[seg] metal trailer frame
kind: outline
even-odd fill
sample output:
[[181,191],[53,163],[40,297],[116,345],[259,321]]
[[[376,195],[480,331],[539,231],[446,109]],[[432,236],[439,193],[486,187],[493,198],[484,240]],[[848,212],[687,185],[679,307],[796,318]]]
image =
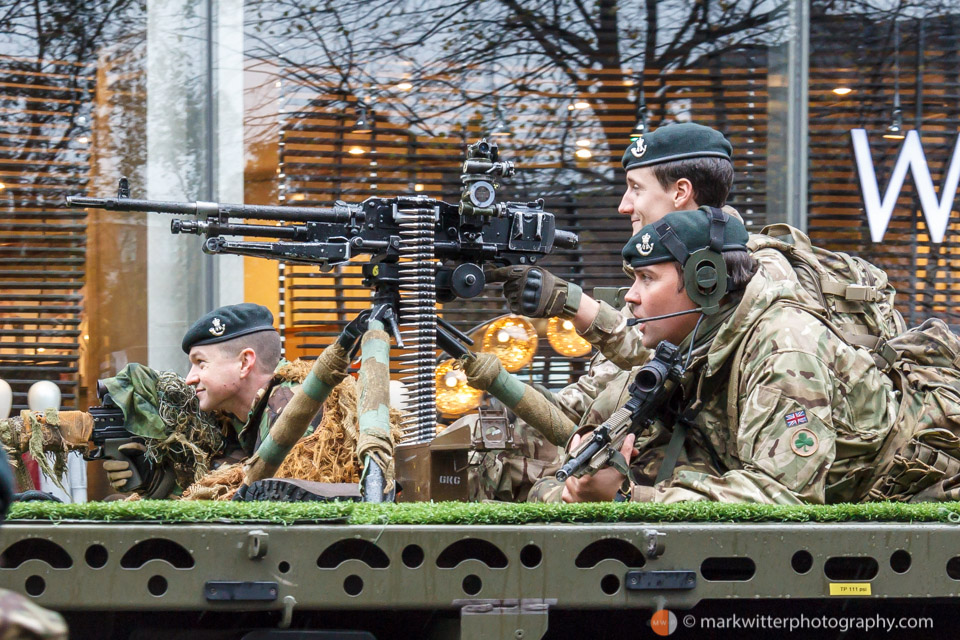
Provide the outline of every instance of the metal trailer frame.
[[285,628],[295,613],[306,611],[364,612],[410,610],[444,611],[460,621],[452,637],[537,639],[545,634],[549,610],[690,609],[704,600],[809,599],[900,599],[955,598],[960,594],[960,527],[949,523],[622,523],[495,525],[389,525],[216,523],[208,524],[10,521],[0,527],[0,586],[24,594],[41,606],[62,611],[103,612],[201,611],[206,612],[275,612]]

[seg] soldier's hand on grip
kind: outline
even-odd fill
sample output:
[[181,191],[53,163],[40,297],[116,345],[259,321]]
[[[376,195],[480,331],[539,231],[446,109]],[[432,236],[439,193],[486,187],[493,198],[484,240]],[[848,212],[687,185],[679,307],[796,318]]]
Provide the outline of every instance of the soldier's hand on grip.
[[460,361],[460,365],[467,377],[468,384],[473,388],[485,391],[493,384],[500,374],[504,370],[500,361],[494,354],[481,352],[464,357]]
[[[126,460],[118,460],[108,459],[103,462],[103,468],[107,473],[108,481],[115,490],[120,491],[126,491],[125,487],[129,478],[133,475],[131,468],[130,462]],[[135,456],[142,455],[146,452],[146,447],[142,444],[133,442],[119,446],[119,450],[131,457]]]
[[[614,500],[618,491],[624,484],[625,476],[612,466],[602,468],[593,475],[584,475],[579,478],[572,476],[566,479],[562,494],[562,500],[569,503],[574,502],[605,502]],[[628,434],[621,445],[620,452],[624,457],[628,466],[632,457],[639,452],[634,448],[635,434]],[[580,435],[574,435],[570,442],[569,451],[575,451],[582,439]],[[586,433],[582,438],[589,438],[591,433]]]
[[544,268],[518,265],[493,269],[485,273],[488,283],[503,282],[503,294],[512,312],[530,317],[549,317],[558,316],[571,319],[578,309],[582,292],[580,287],[555,276]]

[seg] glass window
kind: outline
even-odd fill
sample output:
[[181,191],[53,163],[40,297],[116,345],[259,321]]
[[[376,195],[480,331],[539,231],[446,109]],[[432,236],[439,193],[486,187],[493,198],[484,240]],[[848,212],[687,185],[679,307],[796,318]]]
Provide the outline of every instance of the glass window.
[[[767,202],[782,172],[784,101],[783,53],[802,33],[797,1],[749,0],[721,3],[538,0],[521,4],[492,0],[464,4],[437,0],[372,1],[244,0],[97,3],[89,2],[22,5],[0,18],[0,61],[7,73],[3,224],[0,375],[15,381],[20,406],[31,380],[52,376],[72,399],[131,360],[184,371],[178,340],[191,320],[215,305],[249,299],[274,308],[291,356],[316,353],[370,299],[354,265],[329,273],[262,260],[203,256],[200,238],[169,235],[169,216],[72,210],[59,205],[68,192],[113,197],[119,176],[129,177],[131,196],[168,200],[216,199],[257,204],[326,205],[407,191],[457,201],[464,145],[483,136],[498,142],[503,156],[516,162],[518,174],[505,182],[501,200],[543,200],[562,226],[580,233],[580,249],[559,252],[546,261],[555,272],[586,287],[625,285],[618,252],[629,233],[628,220],[616,212],[624,183],[619,159],[631,136],[688,119],[720,128],[734,143],[736,176],[730,203],[741,211],[752,231],[784,216]],[[444,309],[444,316],[465,330],[505,310],[495,290]],[[548,387],[561,386],[584,368],[582,358],[569,367],[548,363],[559,356],[543,346],[534,367]],[[904,26],[902,57],[915,37]]]
[[[498,142],[503,157],[516,161],[518,173],[505,184],[503,200],[544,199],[561,226],[580,233],[581,248],[552,255],[546,262],[557,274],[586,286],[625,286],[619,251],[629,235],[629,221],[616,212],[625,182],[619,160],[631,137],[673,122],[696,121],[719,128],[734,142],[736,177],[731,203],[742,211],[752,229],[759,229],[769,218],[765,208],[769,112],[784,106],[769,99],[769,61],[797,31],[787,2],[736,2],[709,5],[684,2],[633,3],[602,0],[586,3],[557,0],[517,3],[488,0],[469,4],[435,1],[344,1],[322,5],[297,0],[245,1],[248,131],[247,196],[250,202],[324,205],[340,198],[354,203],[372,195],[417,192],[453,201],[458,200],[460,165],[465,145],[483,136]],[[284,310],[288,352],[311,352],[329,341],[351,316],[369,304],[369,294],[359,286],[356,267],[338,270],[333,278],[309,268],[284,266]],[[444,316],[465,330],[504,310],[500,297],[491,288],[480,298],[444,307]],[[542,346],[536,369],[548,386],[561,386],[571,380],[571,370],[544,364],[558,355]],[[248,277],[259,267],[247,263]],[[583,371],[582,359],[572,374]]]
[[[931,1],[900,3],[814,2],[811,20],[809,232],[815,242],[828,248],[854,253],[886,269],[899,294],[898,304],[910,326],[936,315],[955,327],[960,325],[960,285],[955,266],[958,251],[956,209],[957,184],[948,180],[950,169],[960,170],[960,155],[955,152],[960,120],[957,98],[960,40],[960,21],[955,4]],[[895,169],[898,162],[910,159],[910,170],[898,175]],[[919,172],[921,179],[928,170],[931,181],[919,188],[914,185]],[[853,144],[856,134],[861,136],[859,160]]]
[[[53,380],[60,387],[64,407],[77,407],[82,370],[99,365],[88,357],[91,346],[101,340],[102,317],[90,316],[104,290],[99,279],[106,263],[102,252],[124,248],[127,259],[142,259],[129,226],[118,225],[130,242],[107,247],[98,241],[95,224],[83,211],[63,208],[63,197],[93,188],[104,173],[139,168],[142,133],[133,119],[112,122],[127,144],[104,146],[110,130],[99,118],[112,103],[129,102],[135,95],[137,67],[128,63],[136,58],[143,45],[143,9],[139,2],[117,2],[107,4],[92,2],[61,3],[57,2],[16,3],[5,9],[0,27],[0,116],[3,140],[0,148],[0,376],[12,386],[14,410],[26,408],[28,387],[38,380]],[[107,305],[136,300],[136,287],[101,299]],[[119,350],[126,348],[122,326],[112,326],[107,339]],[[116,263],[105,270],[116,277],[123,269]],[[134,304],[125,312],[136,313]]]

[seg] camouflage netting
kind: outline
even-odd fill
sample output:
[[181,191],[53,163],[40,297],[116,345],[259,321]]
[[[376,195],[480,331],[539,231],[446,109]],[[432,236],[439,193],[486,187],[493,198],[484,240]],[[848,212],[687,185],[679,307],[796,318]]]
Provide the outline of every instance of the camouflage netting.
[[[322,421],[313,434],[301,439],[293,448],[275,475],[279,478],[295,478],[321,482],[358,482],[360,469],[356,454],[358,429],[357,416],[357,394],[356,381],[348,376],[331,393],[324,404]],[[244,478],[243,462],[221,467],[189,486],[182,496],[183,500],[230,500]],[[302,379],[310,369],[310,363],[298,361],[280,371],[294,381]],[[395,442],[399,442],[401,436],[399,411],[391,408],[390,415],[391,430]],[[298,377],[299,368],[303,368],[303,376]]]
[[[215,416],[200,411],[194,388],[173,372],[157,372],[141,365],[130,365],[113,378],[106,380],[112,395],[119,403],[124,412],[127,429],[144,439],[147,447],[146,456],[152,461],[169,465],[174,471],[179,485],[187,486],[208,473],[211,459],[223,449],[224,433]],[[16,468],[18,484],[23,490],[34,487],[21,461],[21,454],[29,452],[37,462],[42,472],[63,488],[58,479],[66,472],[67,454],[71,451],[87,451],[93,423],[92,417],[84,412],[51,410],[41,412],[22,411],[19,417],[0,420],[0,443]]]
[[67,470],[67,454],[71,451],[86,452],[93,423],[90,415],[76,411],[61,412],[53,409],[40,412],[22,410],[18,417],[0,420],[0,442],[15,469],[18,484],[22,491],[34,488],[32,480],[22,462],[22,455],[29,452],[36,461],[41,471],[63,489],[59,479]]
[[200,479],[208,473],[211,459],[222,450],[224,441],[222,428],[211,415],[200,411],[195,389],[173,372],[159,372],[156,384],[159,416],[168,430],[164,439],[147,439],[146,457],[154,462],[166,463],[172,467],[179,485],[186,486]]

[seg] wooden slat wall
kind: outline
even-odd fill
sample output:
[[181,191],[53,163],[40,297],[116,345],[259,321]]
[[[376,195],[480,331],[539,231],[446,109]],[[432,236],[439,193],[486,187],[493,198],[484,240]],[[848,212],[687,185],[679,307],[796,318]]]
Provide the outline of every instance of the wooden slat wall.
[[37,380],[54,380],[62,391],[62,407],[77,407],[78,369],[83,331],[81,315],[85,268],[85,212],[61,208],[63,196],[83,190],[89,173],[89,117],[83,115],[92,93],[95,69],[91,66],[18,58],[0,57],[0,181],[4,186],[0,191],[0,375],[14,390],[14,410],[27,407],[27,389]]
[[[849,132],[855,128],[866,128],[882,196],[903,142],[882,138],[892,120],[896,72],[898,66],[904,130],[920,129],[924,151],[939,196],[960,126],[960,17],[948,16],[926,20],[906,19],[899,21],[900,55],[895,55],[896,30],[892,21],[874,22],[822,15],[812,21],[810,84],[810,136],[809,233],[816,243],[828,248],[856,254],[886,269],[898,291],[899,308],[911,326],[930,316],[940,317],[957,329],[960,325],[960,269],[956,259],[960,249],[960,226],[955,199],[949,227],[942,245],[931,243],[910,174],[898,200],[886,236],[879,245],[871,242]],[[855,90],[847,96],[836,96],[831,89],[843,85]]]

